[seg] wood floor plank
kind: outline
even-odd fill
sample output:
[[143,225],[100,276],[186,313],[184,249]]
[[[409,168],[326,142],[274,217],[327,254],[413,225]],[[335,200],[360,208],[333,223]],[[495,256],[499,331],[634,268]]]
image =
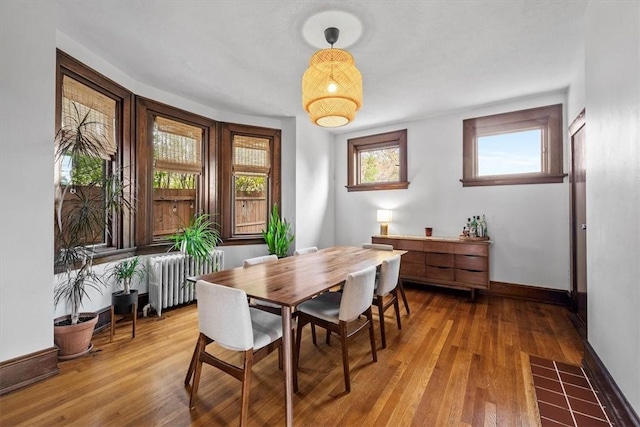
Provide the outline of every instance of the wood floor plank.
[[[528,360],[529,354],[580,365],[583,345],[564,307],[481,295],[472,303],[467,293],[405,286],[412,314],[402,313],[402,330],[398,330],[393,315],[386,316],[387,349],[380,347],[378,318],[374,319],[378,351],[378,363],[372,363],[367,334],[358,334],[351,340],[349,349],[353,392],[345,394],[339,341],[335,338],[328,347],[321,333],[317,346],[312,345],[309,330],[304,330],[299,375],[301,392],[294,396],[294,421],[296,426],[429,426],[540,425]],[[95,350],[87,357],[58,364],[62,374],[0,397],[0,426],[73,426],[114,425],[175,426],[238,425],[239,420],[240,382],[211,367],[203,368],[195,409],[188,409],[190,387],[183,384],[198,333],[196,305],[166,311],[161,318],[139,318],[135,339],[131,339],[129,324],[119,324],[112,344],[107,330],[94,337]],[[283,375],[274,352],[255,366],[251,386],[249,425],[284,425]],[[209,350],[238,361],[231,353],[212,344]]]

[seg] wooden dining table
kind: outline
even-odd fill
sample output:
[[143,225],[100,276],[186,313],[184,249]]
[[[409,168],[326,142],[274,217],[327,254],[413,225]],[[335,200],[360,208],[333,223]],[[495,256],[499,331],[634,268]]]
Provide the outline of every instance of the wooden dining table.
[[[403,255],[406,251],[395,250],[391,251],[374,249],[364,249],[359,247],[335,246],[312,253],[279,259],[277,263],[260,264],[249,267],[240,267],[221,271],[192,278],[189,280],[204,280],[209,282],[244,290],[248,297],[281,305],[282,331],[291,331],[293,308],[303,302],[344,282],[348,274],[370,267],[381,265],[383,261],[397,255]],[[283,333],[283,354],[285,379],[286,426],[293,426],[293,341],[291,333]]]

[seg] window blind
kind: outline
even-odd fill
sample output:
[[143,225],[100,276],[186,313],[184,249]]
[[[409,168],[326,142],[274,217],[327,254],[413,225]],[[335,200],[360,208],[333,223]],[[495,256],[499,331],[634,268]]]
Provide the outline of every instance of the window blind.
[[101,93],[65,75],[64,74],[63,79],[62,114],[61,115],[63,127],[76,125],[78,121],[83,119],[88,112],[88,124],[84,130],[102,136],[103,144],[100,156],[106,160],[110,160],[117,150],[117,144],[114,134],[116,115],[116,101]]
[[172,120],[164,117],[156,116],[154,120],[154,161],[155,169],[169,172],[195,174],[200,174],[202,170],[202,164],[201,155],[202,149],[203,131],[201,128]]
[[251,172],[265,174],[270,173],[270,140],[266,138],[260,138],[241,135],[234,135],[233,142],[233,168],[234,172]]

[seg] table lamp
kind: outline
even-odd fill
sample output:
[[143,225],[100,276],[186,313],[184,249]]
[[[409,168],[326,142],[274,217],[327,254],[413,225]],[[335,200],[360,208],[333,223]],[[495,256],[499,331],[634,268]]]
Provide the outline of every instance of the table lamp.
[[380,235],[388,235],[388,223],[392,221],[392,211],[390,210],[383,210],[379,209],[381,210],[377,210],[377,222],[381,223],[380,226]]

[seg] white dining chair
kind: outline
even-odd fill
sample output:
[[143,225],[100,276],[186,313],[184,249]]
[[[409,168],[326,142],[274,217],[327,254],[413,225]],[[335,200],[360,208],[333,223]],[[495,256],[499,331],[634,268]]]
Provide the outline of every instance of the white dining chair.
[[[261,264],[269,264],[278,262],[278,257],[275,255],[265,255],[267,256],[262,256],[245,259],[243,262],[243,267],[246,268]],[[267,301],[252,299],[250,302],[252,307],[256,308],[275,314],[281,314],[281,306],[277,304],[271,303]]]
[[[393,245],[386,244],[365,243],[361,244],[363,249],[369,249],[380,250],[393,251],[394,249]],[[408,302],[403,285],[402,281],[403,280],[399,279],[398,286],[407,314],[410,314],[410,310]]]
[[393,305],[395,309],[396,318],[398,329],[401,329],[401,322],[399,305],[397,293],[399,279],[399,275],[401,256],[397,255],[382,262],[380,273],[377,279],[374,293],[373,304],[377,306],[380,324],[382,348],[386,348],[385,320],[384,313],[387,309]]
[[243,262],[243,267],[248,267],[261,264],[274,263],[278,261],[278,257],[275,255],[265,255],[267,256],[262,256],[245,259]]
[[386,244],[362,243],[362,248],[365,249],[373,249],[382,250],[393,251],[394,249],[392,245]]
[[294,255],[303,255],[305,254],[318,252],[318,248],[314,246],[310,247],[309,247],[298,249],[294,251]]
[[[240,426],[244,426],[247,423],[252,366],[274,350],[282,348],[282,322],[279,316],[249,307],[246,293],[242,290],[232,288],[199,280],[196,284],[198,299],[198,313],[199,337],[196,349],[195,372],[190,397],[189,408],[194,409],[203,363],[209,364],[229,374],[242,382]],[[206,351],[206,346],[213,341],[225,349],[243,353],[243,367],[232,365]]]
[[[302,255],[310,253],[314,253],[318,252],[318,248],[315,246],[311,246],[313,247],[309,247],[298,249],[294,252],[294,256]],[[312,342],[317,345],[317,339],[315,325],[311,324],[312,336]]]
[[[297,371],[299,358],[302,329],[308,323],[319,326],[339,335],[341,343],[345,387],[347,392],[351,392],[347,339],[365,328],[369,330],[372,358],[375,363],[377,359],[371,304],[373,296],[375,283],[375,267],[370,267],[348,275],[342,292],[326,292],[313,299],[306,301],[298,306],[298,322],[297,322],[295,367]],[[363,321],[357,326],[348,331],[347,326],[362,315],[367,319]]]

